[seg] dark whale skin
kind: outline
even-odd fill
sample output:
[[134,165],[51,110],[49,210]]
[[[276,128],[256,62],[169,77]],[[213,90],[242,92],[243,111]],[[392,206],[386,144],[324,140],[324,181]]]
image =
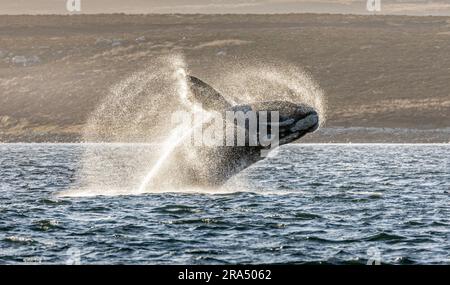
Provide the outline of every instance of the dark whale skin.
[[[220,146],[216,147],[204,146],[193,146],[189,143],[181,146],[176,150],[171,160],[166,163],[156,183],[160,186],[175,187],[215,187],[223,185],[226,181],[236,174],[264,158],[261,154],[261,150],[267,148],[260,145],[254,146],[248,146],[248,139],[245,146]],[[196,77],[188,76],[188,82],[193,100],[201,104],[205,110],[219,112],[223,114],[227,111],[279,111],[280,117],[280,145],[292,142],[317,129],[318,125],[318,115],[315,110],[308,106],[285,101],[272,101],[256,102],[249,104],[232,106],[222,95],[209,85]]]

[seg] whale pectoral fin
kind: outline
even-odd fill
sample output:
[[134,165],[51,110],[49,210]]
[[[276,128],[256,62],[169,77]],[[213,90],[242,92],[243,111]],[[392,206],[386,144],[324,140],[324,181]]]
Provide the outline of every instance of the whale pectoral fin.
[[212,87],[206,83],[199,79],[193,76],[188,75],[187,78],[188,82],[193,98],[197,103],[201,103],[204,109],[208,111],[213,111],[222,112],[230,108],[231,104],[218,92]]

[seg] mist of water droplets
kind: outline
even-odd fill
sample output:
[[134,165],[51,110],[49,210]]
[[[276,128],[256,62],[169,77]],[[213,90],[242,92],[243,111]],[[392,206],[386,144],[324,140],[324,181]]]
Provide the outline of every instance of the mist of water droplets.
[[[84,141],[98,143],[86,149],[76,176],[78,189],[68,190],[81,195],[137,194],[162,190],[150,183],[155,175],[163,175],[157,179],[171,181],[177,173],[160,172],[160,168],[169,160],[178,159],[171,153],[178,147],[183,147],[182,135],[175,133],[179,131],[170,118],[174,111],[184,110],[197,113],[199,107],[189,100],[189,90],[186,77],[189,72],[184,57],[178,54],[165,56],[155,59],[146,69],[138,71],[126,77],[111,88],[109,93],[90,118],[84,132]],[[287,64],[274,66],[247,63],[222,70],[213,70],[217,75],[215,82],[208,81],[212,86],[216,86],[231,103],[238,104],[269,100],[286,100],[310,105],[317,110],[323,124],[325,116],[325,105],[323,93],[315,82],[302,70]],[[195,152],[185,152],[186,156],[182,162],[202,165],[201,157],[195,157]],[[209,159],[208,163],[214,160]]]

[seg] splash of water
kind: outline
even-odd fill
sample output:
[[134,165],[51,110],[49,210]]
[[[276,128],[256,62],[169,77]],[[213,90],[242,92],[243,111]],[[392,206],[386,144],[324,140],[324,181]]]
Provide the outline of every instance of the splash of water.
[[[146,69],[136,72],[112,87],[109,94],[89,119],[84,135],[84,142],[102,142],[98,146],[85,148],[74,188],[65,193],[69,196],[114,195],[139,194],[148,192],[175,191],[190,191],[189,188],[177,189],[173,188],[161,189],[154,179],[166,175],[161,171],[167,162],[174,159],[173,154],[192,133],[197,126],[187,129],[180,128],[171,121],[171,114],[176,111],[183,110],[193,113],[204,111],[200,107],[189,100],[189,89],[186,77],[188,70],[182,55],[171,55],[155,59]],[[325,115],[325,107],[322,91],[304,72],[297,68],[288,65],[280,66],[261,66],[260,64],[246,63],[239,65],[227,66],[222,70],[215,70],[216,74],[208,71],[204,78],[215,86],[230,102],[241,103],[268,100],[288,100],[293,102],[309,104],[319,112],[323,124]],[[196,156],[195,152],[190,152],[191,157],[185,159],[201,167],[208,167],[207,163]],[[107,144],[112,142],[121,144],[120,146]]]
[[255,61],[242,60],[238,62],[232,62],[224,66],[227,71],[218,74],[220,75],[211,79],[219,89],[223,91],[223,95],[228,97],[228,100],[237,104],[259,101],[280,100],[290,101],[296,103],[304,103],[314,108],[319,114],[321,127],[325,123],[326,119],[326,102],[324,93],[318,85],[307,72],[297,66],[282,62],[270,63],[272,64]]
[[191,134],[191,130],[186,131],[183,133],[179,132],[183,130],[177,129],[172,132],[172,133],[163,144],[165,146],[160,157],[158,159],[155,164],[147,174],[143,180],[141,184],[137,190],[136,194],[143,194],[153,179],[158,173],[164,163],[170,156],[177,146],[185,140],[187,136]]
[[194,102],[189,100],[189,90],[186,77],[187,77],[186,68],[184,62],[180,57],[177,57],[172,61],[175,68],[174,74],[175,82],[178,91],[174,94],[179,98],[181,104],[190,111],[192,115],[200,113],[202,114],[202,120],[190,128],[185,129],[182,124],[174,128],[170,133],[171,133],[168,137],[162,144],[161,154],[154,165],[146,175],[137,190],[137,194],[145,193],[146,189],[150,187],[152,181],[159,173],[162,167],[171,156],[176,149],[190,137],[194,131],[210,120],[211,115],[203,110],[199,105]]
[[159,172],[161,168],[178,146],[191,136],[192,133],[210,119],[211,115],[207,115],[199,122],[190,129],[185,129],[181,127],[174,129],[172,133],[163,144],[164,148],[160,156],[155,164],[147,174],[143,180],[137,191],[137,194],[145,193],[146,189],[150,186],[153,179]]

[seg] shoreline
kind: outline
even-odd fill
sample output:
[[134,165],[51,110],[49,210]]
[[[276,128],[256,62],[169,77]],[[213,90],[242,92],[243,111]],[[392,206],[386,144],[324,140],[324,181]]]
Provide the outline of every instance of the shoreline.
[[[308,135],[295,142],[297,144],[446,144],[450,143],[450,128],[432,129],[385,128],[363,127],[326,127],[320,129],[316,132]],[[30,144],[37,143],[87,144],[96,142],[84,142],[80,134],[48,134],[44,133],[36,134],[6,135],[0,133],[0,143],[26,143]],[[110,143],[151,144],[155,143],[141,141],[135,141],[133,142],[99,142],[102,143]]]
[[300,143],[440,143],[450,141],[450,108],[448,71],[450,67],[450,17],[442,16],[354,15],[334,14],[293,13],[289,14],[222,14],[170,14],[128,15],[124,14],[54,15],[0,16],[0,35],[2,42],[0,49],[0,142],[78,142],[82,140],[83,129],[91,115],[110,93],[110,89],[136,72],[147,69],[162,55],[181,53],[191,74],[211,83],[224,94],[237,95],[227,92],[240,82],[222,80],[250,68],[259,68],[263,62],[269,69],[279,70],[288,75],[291,67],[297,67],[313,78],[325,95],[327,120],[324,128],[303,138]]

